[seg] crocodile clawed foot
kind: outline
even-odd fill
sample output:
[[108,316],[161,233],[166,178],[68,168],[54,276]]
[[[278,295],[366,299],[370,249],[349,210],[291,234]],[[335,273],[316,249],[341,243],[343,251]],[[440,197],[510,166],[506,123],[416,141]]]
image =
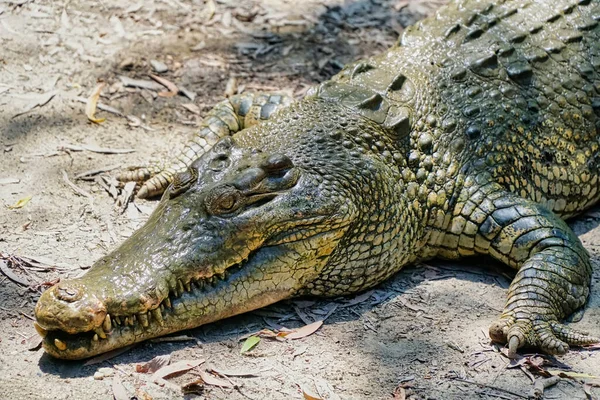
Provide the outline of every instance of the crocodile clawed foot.
[[117,179],[122,182],[136,182],[140,184],[140,188],[137,192],[137,198],[147,198],[157,196],[163,193],[173,179],[173,173],[169,170],[159,165],[152,165],[154,166],[142,167],[130,167],[125,171],[121,172]]
[[595,337],[590,335],[586,332],[576,330],[554,320],[549,321],[537,319],[507,317],[503,317],[491,324],[489,331],[490,337],[494,342],[507,343],[508,347],[508,358],[516,358],[518,349],[524,347],[535,347],[547,354],[560,355],[564,354],[569,350],[569,346],[582,346],[600,342],[600,338]]

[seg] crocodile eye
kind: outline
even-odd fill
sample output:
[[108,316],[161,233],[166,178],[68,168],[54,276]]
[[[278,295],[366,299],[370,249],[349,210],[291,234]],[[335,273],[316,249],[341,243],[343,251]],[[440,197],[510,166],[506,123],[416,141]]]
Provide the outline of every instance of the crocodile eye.
[[210,214],[216,215],[227,214],[233,212],[243,205],[244,202],[242,194],[235,188],[232,186],[226,185],[214,188],[206,197],[205,202],[207,210]]

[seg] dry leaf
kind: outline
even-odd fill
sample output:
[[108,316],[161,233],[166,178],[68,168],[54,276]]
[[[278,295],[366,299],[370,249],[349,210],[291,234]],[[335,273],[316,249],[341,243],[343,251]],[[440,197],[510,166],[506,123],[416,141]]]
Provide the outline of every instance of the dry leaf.
[[17,201],[14,205],[8,206],[9,209],[18,209],[23,207],[31,200],[33,196],[31,195],[30,195]]
[[173,375],[185,372],[198,366],[205,362],[204,358],[197,360],[185,360],[179,361],[173,364],[163,367],[157,371],[152,375],[152,381],[167,378]]
[[396,400],[405,400],[406,398],[406,391],[402,386],[398,386],[394,391],[393,395],[393,399]]
[[98,100],[101,92],[106,83],[102,82],[97,84],[94,90],[88,99],[86,104],[85,111],[86,115],[90,121],[98,124],[104,122],[106,118],[96,118],[95,115]]
[[206,4],[205,8],[202,12],[203,16],[204,14],[205,21],[209,21],[214,15],[216,11],[216,6],[214,0],[208,0]]
[[164,355],[155,357],[150,361],[143,364],[136,364],[136,372],[141,373],[153,373],[157,371],[161,368],[169,364],[170,360],[170,355]]
[[366,301],[367,300],[372,296],[375,291],[376,290],[371,290],[357,296],[345,303],[339,306],[342,308],[349,307],[351,307]]
[[173,83],[166,79],[156,75],[152,74],[148,75],[154,80],[169,89],[169,91],[167,92],[159,92],[158,95],[162,97],[172,97],[176,95],[179,91],[178,87]]
[[0,272],[1,272],[7,277],[13,281],[24,286],[30,286],[31,284],[28,280],[19,276],[12,272],[12,270],[8,267],[8,263],[4,260],[0,260]]
[[318,330],[323,324],[322,319],[313,323],[304,326],[293,331],[284,336],[287,339],[291,339],[291,340],[303,338],[312,334]]
[[35,108],[42,107],[49,103],[56,95],[57,93],[56,91],[52,91],[47,93],[36,95],[33,101],[27,106],[26,106],[24,110],[12,116],[11,119],[13,119],[17,117],[25,114],[29,112]]
[[183,394],[195,394],[202,395],[204,390],[204,383],[202,379],[198,379],[198,380],[193,381],[186,384],[181,387]]
[[235,387],[235,385],[229,381],[216,377],[213,375],[201,369],[200,374],[200,375],[205,384],[209,385],[222,387],[224,388],[228,388]]
[[200,115],[201,111],[199,107],[196,104],[192,103],[184,103],[186,104],[182,104],[182,107],[194,114],[199,115]]
[[112,389],[113,395],[115,400],[130,400],[131,397],[122,383],[121,380],[117,374],[113,379],[112,382]]
[[260,341],[260,337],[256,336],[251,336],[246,339],[241,348],[240,353],[243,354],[249,351],[255,347]]
[[322,398],[315,394],[311,392],[308,392],[306,389],[302,388],[303,395],[305,400],[323,400]]

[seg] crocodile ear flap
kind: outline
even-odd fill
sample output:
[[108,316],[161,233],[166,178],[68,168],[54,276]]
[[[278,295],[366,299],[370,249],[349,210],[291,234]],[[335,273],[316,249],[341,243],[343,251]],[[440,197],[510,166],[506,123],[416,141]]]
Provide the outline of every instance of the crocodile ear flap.
[[392,132],[397,139],[405,137],[410,134],[411,129],[410,116],[410,112],[408,108],[404,107],[392,107],[389,111],[386,119],[383,125]]
[[260,164],[260,168],[264,170],[268,175],[282,175],[294,167],[294,165],[292,161],[287,155],[279,153],[274,153],[265,158]]

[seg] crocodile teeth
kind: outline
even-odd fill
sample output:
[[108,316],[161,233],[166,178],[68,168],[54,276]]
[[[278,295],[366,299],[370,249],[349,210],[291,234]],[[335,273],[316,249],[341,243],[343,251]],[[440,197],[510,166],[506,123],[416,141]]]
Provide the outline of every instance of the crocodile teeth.
[[98,334],[94,334],[93,339],[93,341],[97,342],[98,340],[99,342],[99,338]]
[[137,315],[138,319],[143,327],[148,327],[149,325],[149,323],[147,314],[139,314]]
[[160,326],[163,326],[164,324],[161,311],[159,308],[158,308],[151,310],[152,315],[157,322],[158,322]]
[[171,308],[172,308],[172,306],[169,298],[167,296],[164,300],[164,303],[166,307]]
[[122,322],[119,316],[115,316],[114,315],[113,320],[116,324],[120,326],[122,323]]
[[54,343],[57,348],[62,351],[66,350],[67,346],[66,343],[63,342],[57,338],[55,338]]
[[47,334],[47,330],[43,328],[36,322],[33,322],[34,326],[39,335],[44,339]]
[[184,288],[183,282],[180,280],[178,280],[177,283],[177,287],[176,289],[178,293],[178,297],[181,296],[185,289]]
[[192,283],[188,282],[184,284],[186,291],[189,291],[187,292],[191,291],[191,284]]
[[98,327],[94,329],[95,333],[99,335],[100,338],[105,339],[106,339],[106,335],[102,327]]
[[133,323],[132,318],[128,317],[125,317],[124,323],[128,325],[133,326]]
[[105,332],[110,332],[112,329],[111,319],[110,314],[107,314],[105,317],[102,327]]

